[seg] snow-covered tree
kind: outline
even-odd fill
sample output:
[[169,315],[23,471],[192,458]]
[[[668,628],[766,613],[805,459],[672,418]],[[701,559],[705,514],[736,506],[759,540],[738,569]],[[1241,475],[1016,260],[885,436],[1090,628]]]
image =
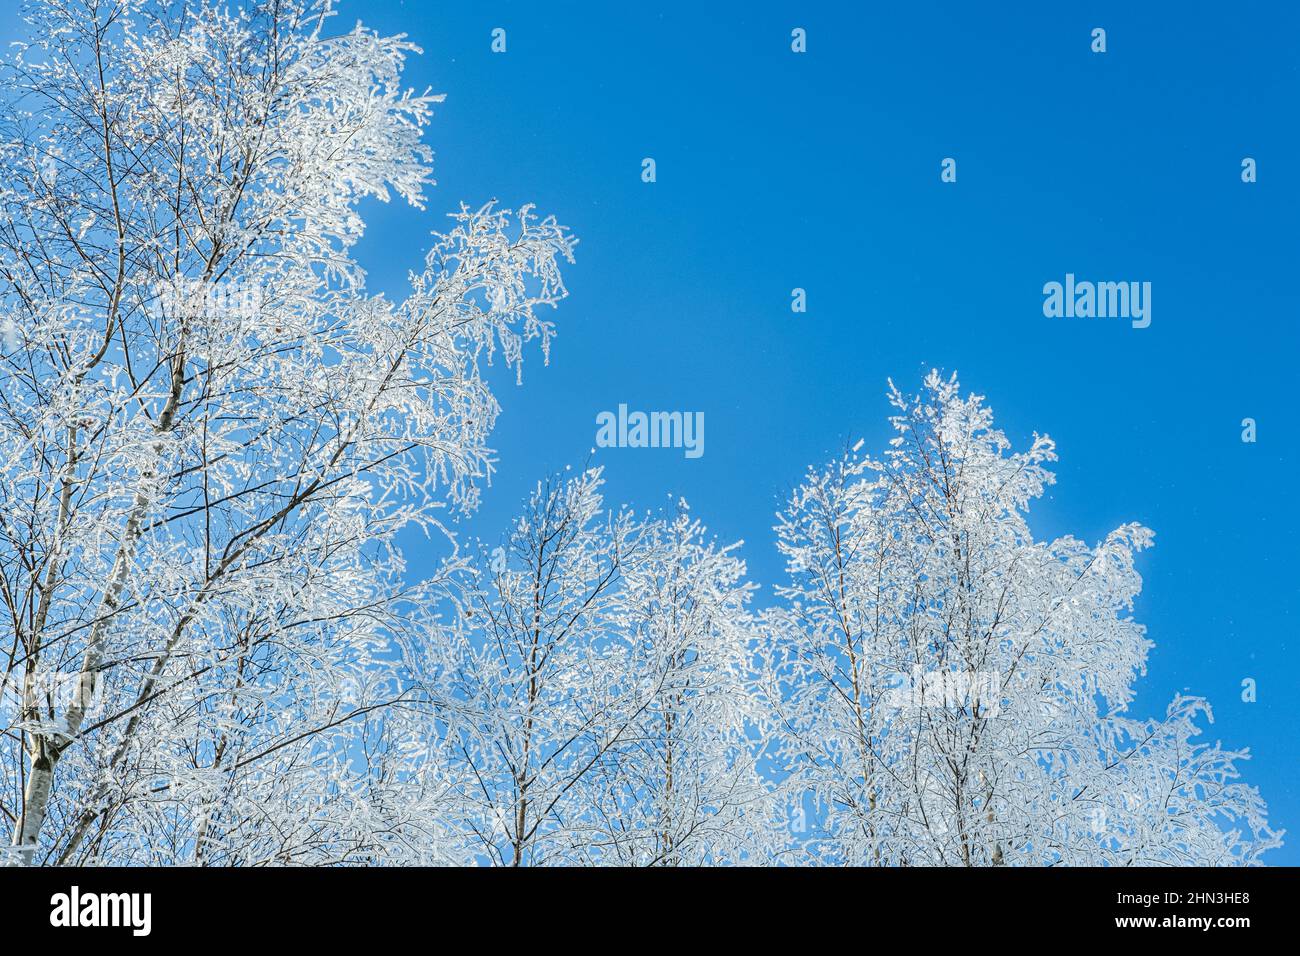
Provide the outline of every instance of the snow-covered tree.
[[[981,402],[935,374],[916,400],[894,393],[896,439],[882,461],[850,454],[809,475],[783,512],[777,534],[791,574],[778,606],[756,620],[743,561],[709,537],[682,502],[662,517],[604,510],[599,470],[541,483],[500,549],[458,550],[446,516],[472,510],[494,463],[487,443],[499,410],[483,368],[498,356],[518,374],[530,342],[547,355],[573,237],[530,207],[460,206],[397,301],[368,292],[354,253],[365,199],[423,204],[433,156],[421,137],[439,97],[401,85],[410,42],[363,29],[336,30],[332,0],[52,0],[31,7],[28,41],[0,63],[0,800],[5,862],[223,865],[393,863],[701,865],[795,861],[901,864],[1251,864],[1276,843],[1260,796],[1236,777],[1241,753],[1198,741],[1209,705],[1179,696],[1160,720],[1126,716],[1151,643],[1130,613],[1141,583],[1133,561],[1152,533],[1127,524],[1099,543],[1033,540],[1025,511],[1051,479],[1049,439],[1015,454]],[[448,555],[431,576],[408,566],[397,541],[411,530],[446,536]],[[821,808],[791,836],[776,821],[776,801]]]
[[539,484],[502,548],[484,549],[471,581],[457,597],[452,641],[458,646],[444,698],[455,712],[452,751],[459,750],[464,803],[457,815],[467,822],[470,852],[485,862],[501,865],[583,864],[682,865],[764,861],[773,840],[769,790],[756,772],[752,739],[753,699],[745,682],[750,622],[743,561],[710,541],[682,501],[672,517],[655,518],[602,510],[600,471],[593,469],[569,480],[552,479]]
[[606,777],[598,795],[601,815],[616,825],[621,838],[612,844],[611,861],[627,865],[704,865],[769,862],[784,836],[775,817],[773,795],[757,771],[755,742],[762,716],[749,683],[753,622],[746,608],[754,586],[745,582],[745,563],[733,554],[739,543],[721,548],[705,538],[704,528],[679,498],[673,515],[643,523],[635,559],[627,564],[617,602],[633,649],[630,665],[655,678],[656,695],[637,720],[629,749]]
[[1248,754],[1197,740],[1210,707],[1200,699],[1177,697],[1160,720],[1138,720],[1125,715],[1152,643],[1130,613],[1141,583],[1133,555],[1154,540],[1147,528],[1127,523],[1093,546],[1070,537],[1036,542],[1026,521],[1027,508],[1053,479],[1054,444],[1037,434],[1028,449],[1015,453],[979,396],[960,397],[957,381],[931,373],[919,398],[907,398],[891,386],[894,438],[880,461],[852,450],[806,478],[789,499],[776,528],[791,578],[767,623],[761,680],[773,718],[772,759],[795,800],[806,799],[821,811],[804,844],[813,860],[864,865],[1215,865],[1256,863],[1277,842],[1258,792],[1238,781],[1238,765]]
[[[394,667],[393,640],[408,624],[409,585],[394,536],[410,526],[438,529],[441,508],[470,508],[492,462],[486,442],[499,409],[480,370],[497,352],[517,367],[529,339],[548,345],[553,327],[537,313],[566,295],[558,269],[574,242],[554,220],[487,207],[461,207],[400,303],[367,293],[351,249],[363,231],[359,202],[396,196],[419,207],[430,180],[431,151],[420,140],[438,96],[411,94],[399,80],[411,43],[358,27],[337,33],[329,0],[170,3],[165,0],[71,0],[34,6],[27,43],[4,62],[0,141],[0,650],[7,707],[0,711],[0,814],[13,832],[11,858],[39,862],[329,862],[382,857],[426,826],[388,798],[443,787],[440,765],[399,720],[412,690]],[[440,851],[426,843],[415,858],[437,860]]]

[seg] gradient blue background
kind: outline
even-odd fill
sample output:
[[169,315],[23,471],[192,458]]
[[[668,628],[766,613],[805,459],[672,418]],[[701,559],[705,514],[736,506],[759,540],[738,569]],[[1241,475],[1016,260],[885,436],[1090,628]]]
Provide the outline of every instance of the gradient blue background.
[[[405,32],[426,51],[408,66],[410,85],[448,94],[429,132],[438,183],[426,212],[372,203],[359,253],[374,288],[400,295],[433,230],[460,201],[535,202],[582,238],[549,369],[531,352],[522,388],[500,377],[499,473],[465,532],[495,539],[539,476],[587,460],[597,412],[618,407],[705,411],[705,457],[687,461],[679,450],[598,450],[591,463],[606,466],[608,502],[656,508],[680,494],[722,539],[740,539],[764,604],[783,573],[770,528],[786,487],[853,437],[879,452],[887,439],[886,377],[911,390],[932,365],[959,372],[964,387],[986,395],[1002,426],[1020,447],[1036,429],[1058,441],[1058,483],[1030,514],[1039,538],[1071,533],[1093,542],[1120,523],[1136,519],[1157,531],[1156,547],[1139,561],[1146,583],[1135,612],[1157,644],[1132,713],[1156,716],[1177,691],[1209,697],[1217,715],[1206,736],[1253,750],[1244,775],[1268,800],[1273,824],[1294,834],[1269,862],[1300,864],[1296,518],[1297,189],[1300,13],[1292,4],[985,3],[385,3],[342,3],[339,30],[359,19],[383,32]],[[1153,325],[1136,331],[1125,321],[1044,319],[1041,287],[1070,271],[1082,279],[1151,281]],[[941,158],[958,159],[958,183],[940,183]],[[1090,53],[1090,29],[1107,29],[1108,52]],[[792,27],[808,30],[808,53],[790,52]],[[808,313],[790,312],[791,288],[807,289]],[[1258,184],[1240,182],[1244,156],[1258,160]],[[508,53],[490,52],[492,28],[507,29]],[[1258,443],[1241,443],[1242,418],[1258,420]],[[644,156],[657,159],[658,183],[640,182]],[[439,555],[413,540],[413,570]],[[1245,677],[1258,681],[1258,702],[1240,700]]]

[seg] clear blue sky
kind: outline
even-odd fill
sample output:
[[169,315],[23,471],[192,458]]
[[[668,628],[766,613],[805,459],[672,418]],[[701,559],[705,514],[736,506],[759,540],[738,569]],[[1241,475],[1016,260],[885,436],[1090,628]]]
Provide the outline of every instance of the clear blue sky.
[[[1156,644],[1133,713],[1157,715],[1176,691],[1208,696],[1217,716],[1207,736],[1253,750],[1245,777],[1263,790],[1275,826],[1292,833],[1270,862],[1300,864],[1300,667],[1296,634],[1296,224],[1300,208],[1299,11],[1293,4],[972,3],[425,3],[376,0],[341,4],[340,29],[358,19],[385,32],[405,32],[426,51],[409,65],[409,83],[448,94],[429,132],[438,183],[426,213],[373,203],[359,254],[374,287],[399,294],[443,214],[464,201],[535,202],[581,236],[549,370],[532,353],[522,388],[502,379],[498,477],[466,531],[494,538],[533,483],[548,470],[583,464],[594,441],[596,412],[618,407],[705,411],[706,454],[690,461],[678,450],[598,450],[611,502],[654,508],[681,494],[721,538],[743,538],[751,573],[766,588],[783,576],[770,528],[784,488],[854,435],[879,451],[887,438],[885,378],[912,389],[931,365],[959,371],[964,387],[987,395],[1001,425],[1018,444],[1038,429],[1058,441],[1058,483],[1030,516],[1038,537],[1072,533],[1092,542],[1130,519],[1156,530],[1156,547],[1140,558],[1146,585],[1136,610]],[[1153,324],[1043,317],[1041,286],[1070,272],[1084,279],[1151,281]],[[958,183],[940,183],[942,158],[958,160]],[[808,313],[790,312],[791,288],[807,289]],[[1258,443],[1241,443],[1242,418],[1258,419]],[[790,30],[807,29],[808,53],[790,52]],[[641,183],[641,159],[655,157],[659,182]],[[1241,160],[1257,159],[1259,182],[1241,183]],[[1106,28],[1107,53],[1090,52],[1092,28]],[[507,30],[507,53],[490,52],[492,28]],[[1245,677],[1258,680],[1258,702],[1240,700]]]

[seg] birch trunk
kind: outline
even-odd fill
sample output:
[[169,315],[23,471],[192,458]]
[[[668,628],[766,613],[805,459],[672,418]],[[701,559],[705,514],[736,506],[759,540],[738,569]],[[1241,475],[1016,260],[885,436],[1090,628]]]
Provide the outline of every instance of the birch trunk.
[[[77,738],[85,718],[89,702],[94,699],[104,646],[111,622],[117,610],[141,533],[141,528],[151,506],[156,489],[158,467],[161,461],[164,445],[161,438],[153,444],[154,464],[143,472],[87,643],[78,675],[76,692],[67,709],[59,733],[34,733],[29,752],[33,755],[21,816],[14,832],[14,845],[21,847],[21,860],[29,865],[34,858],[53,788],[55,767],[64,750]],[[173,364],[172,387],[155,429],[160,436],[171,430],[181,397],[185,357],[182,347]],[[33,707],[28,713],[35,714],[35,699],[25,702]],[[39,644],[40,634],[33,637]]]

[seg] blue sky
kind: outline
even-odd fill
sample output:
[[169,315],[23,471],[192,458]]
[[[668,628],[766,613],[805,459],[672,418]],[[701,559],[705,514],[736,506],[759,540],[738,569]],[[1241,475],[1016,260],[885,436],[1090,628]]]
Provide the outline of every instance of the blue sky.
[[[887,438],[886,378],[913,389],[931,365],[958,371],[966,388],[984,393],[1014,442],[1043,430],[1059,443],[1058,483],[1030,515],[1038,537],[1072,533],[1094,542],[1120,523],[1136,519],[1157,531],[1156,547],[1139,560],[1146,586],[1135,611],[1156,643],[1132,713],[1157,716],[1177,691],[1209,697],[1217,715],[1206,736],[1253,750],[1245,777],[1263,790],[1275,825],[1300,836],[1296,595],[1296,275],[1298,199],[1296,8],[1281,4],[1198,5],[1068,4],[742,4],[457,4],[373,3],[342,11],[386,31],[405,31],[426,50],[408,71],[413,84],[448,94],[431,130],[438,182],[429,213],[494,196],[554,213],[582,238],[549,370],[533,362],[520,389],[503,380],[498,475],[470,529],[492,538],[542,473],[586,460],[598,411],[617,408],[704,410],[707,452],[694,461],[673,450],[598,450],[610,500],[651,508],[680,493],[723,539],[743,539],[752,575],[767,588],[783,576],[770,529],[783,489],[853,436],[880,450]],[[1082,278],[1152,282],[1152,324],[1043,317],[1043,284],[1070,272]],[[359,254],[378,286],[397,290],[434,217],[391,207],[375,210]],[[791,53],[790,30],[807,29],[808,53]],[[807,289],[808,312],[790,312],[792,288]],[[1090,52],[1092,28],[1107,29],[1107,53]],[[940,182],[942,158],[957,159],[957,183]],[[1241,182],[1242,158],[1258,161],[1258,183]],[[1241,442],[1242,418],[1258,420],[1258,442]],[[492,28],[507,30],[507,53],[490,52]],[[641,183],[641,160],[656,158],[658,182]],[[1294,838],[1271,861],[1300,864]],[[1242,679],[1258,681],[1258,701],[1241,701]]]
[[[448,94],[427,136],[438,155],[428,212],[370,203],[359,255],[374,288],[400,295],[433,230],[460,201],[536,202],[581,237],[549,369],[532,352],[522,388],[502,376],[498,475],[466,532],[494,538],[542,474],[587,460],[598,412],[618,407],[704,411],[707,453],[689,460],[678,450],[598,450],[610,502],[651,508],[681,494],[722,539],[743,539],[752,576],[767,588],[784,577],[770,529],[785,488],[852,437],[879,451],[887,438],[886,378],[912,390],[931,366],[958,371],[965,388],[986,394],[1002,428],[1021,446],[1035,429],[1058,441],[1058,483],[1030,514],[1039,538],[1071,533],[1094,542],[1118,524],[1135,519],[1156,530],[1156,547],[1139,559],[1146,583],[1136,611],[1156,643],[1132,713],[1155,716],[1177,691],[1209,697],[1217,718],[1206,736],[1253,750],[1245,777],[1263,791],[1275,826],[1293,834],[1270,862],[1300,864],[1300,791],[1297,786],[1300,667],[1296,637],[1296,242],[1300,165],[1298,9],[1289,4],[1017,4],[673,3],[370,3],[342,3],[339,28],[358,18],[383,32],[405,32],[426,51],[408,66],[410,85]],[[1043,317],[1042,285],[1070,272],[1083,279],[1151,281],[1153,324]],[[808,53],[790,52],[791,28],[807,29]],[[1258,443],[1240,441],[1242,418],[1258,419]],[[1256,158],[1259,182],[1241,183],[1242,158]],[[957,159],[957,183],[940,182],[942,158]],[[790,312],[792,288],[807,289],[807,313]],[[1107,30],[1107,53],[1090,52],[1092,28]],[[490,52],[494,27],[507,30],[507,53]],[[642,158],[656,159],[658,182],[641,182]],[[1242,679],[1258,681],[1258,702],[1241,701]]]

